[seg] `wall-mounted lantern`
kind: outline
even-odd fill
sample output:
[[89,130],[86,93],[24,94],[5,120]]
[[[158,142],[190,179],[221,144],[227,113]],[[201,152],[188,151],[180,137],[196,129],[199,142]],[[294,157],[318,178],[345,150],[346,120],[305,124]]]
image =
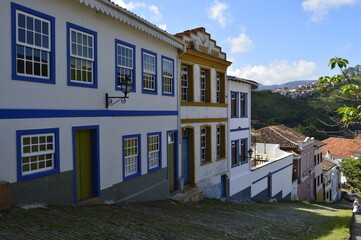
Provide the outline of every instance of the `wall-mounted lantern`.
[[121,91],[123,92],[124,96],[116,97],[112,97],[108,96],[108,93],[105,94],[105,103],[107,109],[110,105],[111,106],[120,101],[123,105],[125,103],[127,98],[129,98],[128,95],[132,87],[132,84],[130,80],[130,76],[128,75],[126,75],[122,80],[120,83]]

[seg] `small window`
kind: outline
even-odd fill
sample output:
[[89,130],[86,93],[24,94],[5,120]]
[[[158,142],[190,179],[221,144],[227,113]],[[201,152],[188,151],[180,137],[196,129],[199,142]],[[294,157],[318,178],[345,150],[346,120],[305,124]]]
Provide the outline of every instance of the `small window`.
[[59,164],[58,129],[43,129],[39,130],[29,130],[17,131],[18,151],[19,152],[18,157],[19,157],[18,162],[18,180],[21,181],[52,174],[59,172]]
[[202,102],[206,102],[207,94],[206,95],[207,91],[207,87],[206,72],[205,70],[201,70],[200,85],[200,101]]
[[131,44],[118,40],[116,40],[116,90],[122,90],[121,86],[121,82],[127,80],[131,83],[132,87],[131,91],[135,93],[135,46]]
[[247,117],[248,113],[247,115],[247,93],[241,93],[240,96],[240,117]]
[[241,145],[240,148],[240,158],[241,164],[247,163],[248,162],[248,158],[247,143],[247,139],[241,139],[240,144]]
[[124,178],[127,179],[140,175],[140,151],[139,147],[141,146],[140,143],[140,135],[134,135],[130,136],[124,136],[123,139],[123,158]]
[[188,79],[189,79],[188,67],[186,66],[182,66],[181,69],[181,100],[184,101],[188,101],[189,89],[188,87],[189,83]]
[[212,158],[211,157],[211,128],[207,126],[200,128],[200,143],[201,163],[208,162],[210,162]]
[[221,103],[221,79],[220,74],[217,74],[216,77],[216,101],[217,103]]
[[231,118],[237,118],[238,116],[238,99],[239,93],[237,92],[231,92]]
[[97,60],[96,53],[97,49],[96,38],[97,35],[96,32],[84,28],[67,22],[68,40],[68,69],[69,73],[68,80],[68,85],[73,86],[88,87],[93,88],[97,88]]
[[232,167],[237,166],[238,166],[239,162],[238,158],[239,146],[239,140],[235,140],[231,142],[231,153]]
[[12,3],[12,18],[14,22],[12,26],[13,36],[13,41],[12,45],[14,54],[13,57],[13,79],[18,80],[22,80],[46,83],[55,83],[55,18],[45,14],[33,10],[14,3]]
[[142,79],[143,79],[142,83],[143,89],[143,93],[157,94],[157,71],[156,73],[157,65],[157,57],[156,53],[143,49],[142,50]]
[[221,126],[217,126],[217,130],[216,134],[217,140],[216,138],[217,153],[217,157],[218,159],[226,157],[225,156],[225,143],[226,145],[225,136],[225,126],[223,125],[219,125]]
[[150,133],[152,134],[148,134],[148,165],[149,171],[153,171],[157,169],[161,168],[161,150],[160,152],[161,146],[161,133]]
[[174,62],[172,59],[162,56],[162,83],[163,95],[174,96]]

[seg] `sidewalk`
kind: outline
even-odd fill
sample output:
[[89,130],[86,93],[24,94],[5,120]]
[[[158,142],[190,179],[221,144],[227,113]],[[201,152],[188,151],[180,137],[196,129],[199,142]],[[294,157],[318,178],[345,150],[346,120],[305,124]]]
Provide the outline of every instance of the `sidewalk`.
[[356,213],[355,218],[352,229],[352,234],[350,239],[355,240],[361,240],[361,214],[357,214]]

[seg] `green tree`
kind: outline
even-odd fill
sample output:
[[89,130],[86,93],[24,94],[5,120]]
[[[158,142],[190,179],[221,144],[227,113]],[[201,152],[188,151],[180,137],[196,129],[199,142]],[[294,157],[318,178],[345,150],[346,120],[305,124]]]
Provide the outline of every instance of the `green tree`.
[[337,97],[348,102],[348,104],[338,108],[337,111],[340,117],[339,121],[347,128],[351,123],[361,123],[361,105],[358,104],[361,96],[361,90],[359,86],[352,78],[359,71],[354,71],[359,67],[348,69],[347,66],[350,62],[346,59],[336,57],[329,60],[329,65],[331,69],[338,67],[342,74],[337,74],[333,76],[324,76],[319,78],[318,84],[324,92],[330,89],[338,88],[338,93]]
[[361,191],[361,160],[359,159],[344,159],[342,163],[342,171],[347,180],[348,183],[357,191]]

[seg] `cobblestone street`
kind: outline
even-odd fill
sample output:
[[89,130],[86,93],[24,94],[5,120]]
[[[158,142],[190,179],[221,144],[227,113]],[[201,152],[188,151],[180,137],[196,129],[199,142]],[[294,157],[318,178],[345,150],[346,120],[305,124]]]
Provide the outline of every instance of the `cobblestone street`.
[[69,207],[61,206],[33,208],[29,209],[15,208],[5,211],[0,211],[0,239],[315,239],[329,236],[334,229],[342,227],[348,228],[351,217],[351,209],[344,209],[338,205],[321,205],[302,203],[286,203],[272,204],[250,203],[230,203],[211,200],[207,200],[196,204],[182,204],[169,201],[134,203],[124,203],[86,207]]

